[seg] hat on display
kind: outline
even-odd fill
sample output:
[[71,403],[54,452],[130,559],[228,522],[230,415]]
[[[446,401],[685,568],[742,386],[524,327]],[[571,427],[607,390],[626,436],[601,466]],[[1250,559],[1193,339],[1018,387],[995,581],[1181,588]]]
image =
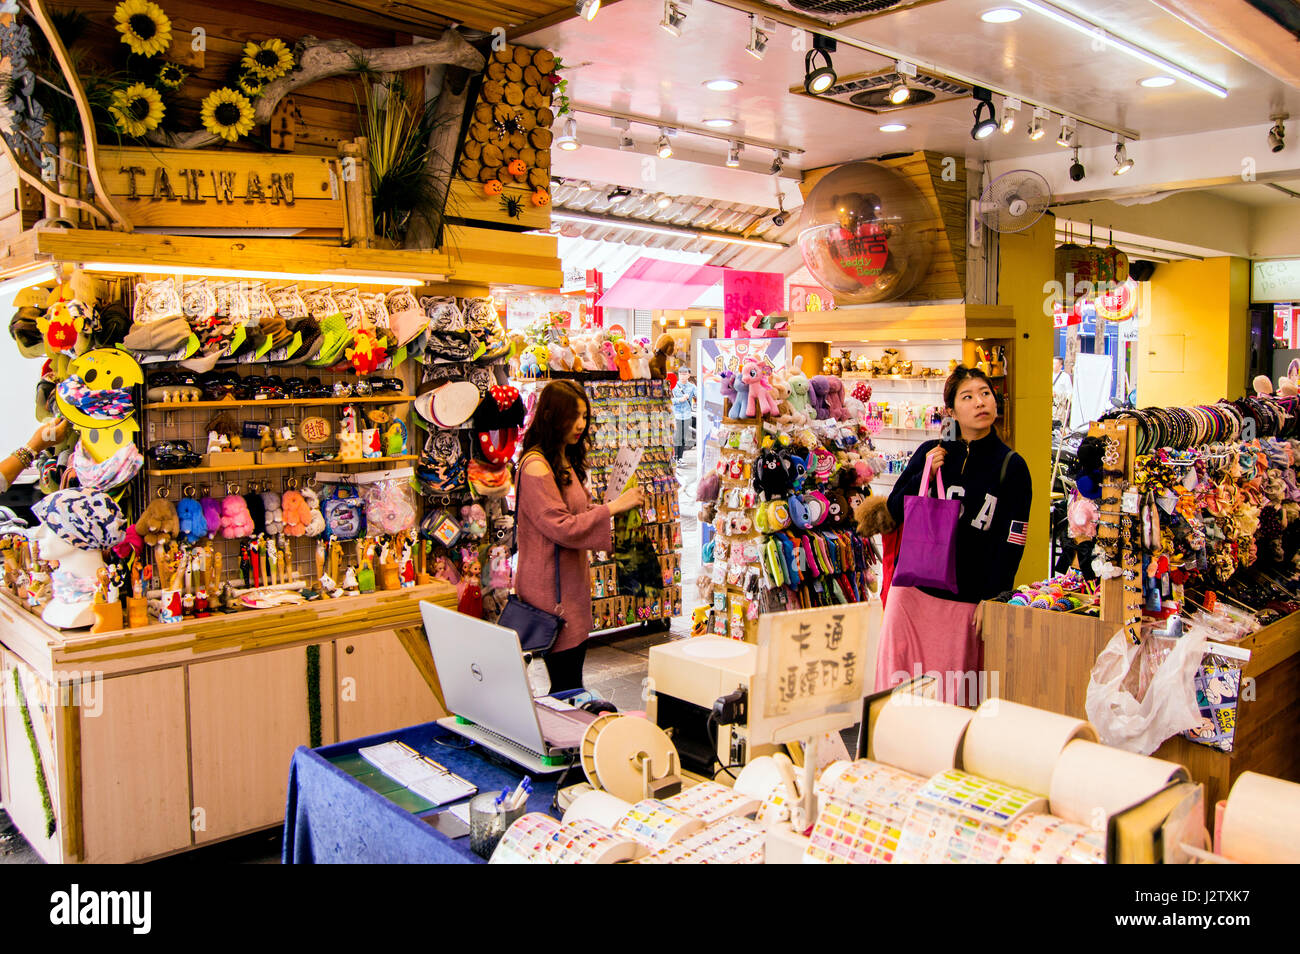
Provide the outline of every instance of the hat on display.
[[44,311],[36,307],[27,306],[18,308],[10,322],[9,331],[23,357],[45,357],[44,337],[39,328],[38,319],[44,317]]
[[415,402],[416,413],[424,420],[439,428],[458,428],[473,416],[480,403],[480,394],[478,388],[472,383],[464,381],[447,383],[418,397]]
[[121,343],[130,330],[131,320],[126,308],[121,304],[115,302],[96,309],[93,322],[92,341],[97,347],[115,347]]
[[155,321],[134,324],[123,340],[123,347],[130,351],[137,352],[170,354],[178,349],[188,340],[192,333],[189,323],[183,316],[176,316]]
[[421,309],[414,295],[408,289],[399,289],[389,293],[386,303],[389,316],[389,327],[396,346],[401,347],[408,345],[426,329],[430,322],[429,316]]
[[288,326],[290,332],[301,336],[301,344],[298,350],[283,363],[289,365],[303,364],[319,356],[323,343],[323,333],[319,322],[309,317],[289,319]]
[[0,534],[20,532],[27,529],[27,524],[14,513],[10,508],[6,507],[0,506]]
[[521,427],[524,421],[525,412],[519,391],[513,386],[493,385],[488,388],[488,395],[479,406],[474,416],[474,426],[476,430],[486,431]]
[[214,341],[209,344],[205,350],[188,359],[179,362],[180,367],[193,372],[204,373],[211,371],[215,366],[217,362],[224,354],[226,350],[225,343],[218,341]]
[[127,522],[118,504],[105,493],[80,489],[63,489],[46,496],[33,507],[33,511],[39,520],[61,539],[72,546],[86,550],[99,550],[117,545],[125,536]]
[[308,362],[312,367],[329,367],[338,362],[352,341],[352,333],[348,326],[346,316],[341,313],[335,313],[321,320],[320,325],[324,340],[316,358]]
[[505,463],[489,463],[473,459],[468,463],[467,476],[471,488],[476,495],[487,497],[502,497],[507,495],[511,488],[510,467]]
[[489,298],[467,299],[464,310],[465,324],[475,341],[483,345],[484,353],[475,356],[475,361],[480,358],[493,359],[502,356],[510,351],[511,345],[502,327],[493,299]]

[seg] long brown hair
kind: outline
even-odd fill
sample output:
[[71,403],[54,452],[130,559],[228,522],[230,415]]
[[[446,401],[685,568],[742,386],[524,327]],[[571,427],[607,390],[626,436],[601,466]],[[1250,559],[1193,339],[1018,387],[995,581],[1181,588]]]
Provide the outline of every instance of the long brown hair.
[[[586,456],[591,434],[592,419],[590,403],[584,390],[572,381],[562,379],[552,381],[543,389],[535,407],[533,419],[522,441],[522,454],[534,449],[540,452],[551,468],[560,487],[567,486],[571,479],[562,463],[565,459],[582,484],[587,480]],[[565,440],[584,406],[586,410],[586,426],[580,440],[571,446]]]

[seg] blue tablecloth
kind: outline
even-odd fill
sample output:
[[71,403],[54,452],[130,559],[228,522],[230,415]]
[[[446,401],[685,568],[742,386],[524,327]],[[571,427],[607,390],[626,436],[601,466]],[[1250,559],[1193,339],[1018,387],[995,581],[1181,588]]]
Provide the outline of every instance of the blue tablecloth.
[[[450,806],[416,816],[375,791],[329,760],[356,754],[358,748],[399,740],[477,785],[481,793],[516,787],[525,772],[492,760],[476,745],[462,749],[469,741],[434,723],[428,723],[316,749],[298,747],[291,760],[282,851],[283,863],[483,863],[470,849],[468,835],[451,840],[421,820]],[[560,774],[534,777],[534,791],[527,804],[528,811],[548,813]],[[569,774],[566,785],[580,780],[580,768]]]

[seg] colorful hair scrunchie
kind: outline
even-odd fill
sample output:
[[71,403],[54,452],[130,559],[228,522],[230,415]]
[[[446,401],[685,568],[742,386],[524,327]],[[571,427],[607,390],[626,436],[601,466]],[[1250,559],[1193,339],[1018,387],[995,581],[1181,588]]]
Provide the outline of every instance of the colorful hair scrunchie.
[[57,389],[59,397],[67,404],[89,417],[104,421],[120,421],[133,412],[134,406],[130,391],[124,388],[92,390],[79,375],[72,374],[59,383]]

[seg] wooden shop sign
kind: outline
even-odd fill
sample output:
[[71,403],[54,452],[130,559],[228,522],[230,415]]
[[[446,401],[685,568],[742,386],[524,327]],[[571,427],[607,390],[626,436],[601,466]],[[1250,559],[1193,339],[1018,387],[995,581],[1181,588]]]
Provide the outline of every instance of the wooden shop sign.
[[267,228],[342,232],[345,214],[337,160],[326,157],[290,156],[208,150],[149,150],[130,148],[102,149],[98,162],[105,186],[136,227],[174,228]]

